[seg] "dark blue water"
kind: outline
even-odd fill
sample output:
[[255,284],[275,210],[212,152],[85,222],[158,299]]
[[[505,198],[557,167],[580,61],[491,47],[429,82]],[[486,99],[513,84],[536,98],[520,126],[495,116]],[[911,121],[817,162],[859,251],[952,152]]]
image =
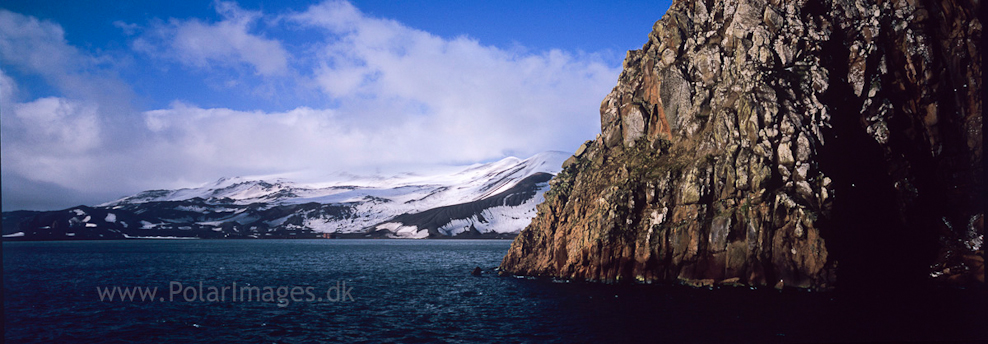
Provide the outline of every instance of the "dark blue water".
[[[358,342],[611,342],[621,339],[643,342],[826,342],[856,340],[873,341],[986,339],[984,325],[988,297],[983,290],[921,289],[863,295],[727,288],[711,290],[674,286],[624,286],[572,283],[498,276],[489,270],[479,277],[469,275],[473,267],[495,268],[511,243],[491,240],[236,240],[144,241],[50,242],[3,242],[4,329],[6,342],[256,342],[285,343]],[[233,286],[308,287],[321,301],[305,301],[310,295],[297,295],[301,301],[269,302],[223,301],[185,301],[183,294],[170,295],[171,281],[198,288]],[[158,287],[155,301],[101,301],[96,287]],[[329,302],[325,291],[345,281],[353,300]]]

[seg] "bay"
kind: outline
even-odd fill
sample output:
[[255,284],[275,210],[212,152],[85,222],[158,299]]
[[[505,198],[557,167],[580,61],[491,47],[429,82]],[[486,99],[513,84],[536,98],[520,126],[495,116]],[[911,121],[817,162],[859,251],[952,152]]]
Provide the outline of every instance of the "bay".
[[[988,297],[984,291],[931,288],[901,288],[878,294],[821,293],[787,290],[736,288],[699,289],[673,285],[609,285],[499,276],[494,271],[511,242],[499,240],[132,240],[120,241],[3,242],[4,334],[6,343],[51,342],[208,342],[318,343],[323,342],[587,342],[626,340],[641,342],[799,342],[931,340],[984,340],[983,324]],[[241,287],[299,288],[298,297],[279,297],[283,301],[231,300],[232,291],[221,300],[208,301],[204,292],[210,288]],[[147,300],[101,300],[98,288],[158,288],[154,299]],[[470,275],[475,266],[483,269],[481,276]],[[339,299],[347,287],[349,298]],[[182,291],[172,294],[177,282]]]

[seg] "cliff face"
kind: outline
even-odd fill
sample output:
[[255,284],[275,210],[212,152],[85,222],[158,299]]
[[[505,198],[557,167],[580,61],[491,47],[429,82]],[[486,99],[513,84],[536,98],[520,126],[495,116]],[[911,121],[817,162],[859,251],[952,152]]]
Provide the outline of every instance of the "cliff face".
[[694,1],[676,1],[652,31],[641,50],[629,51],[617,85],[601,104],[601,135],[581,146],[552,182],[536,218],[514,241],[500,268],[507,273],[601,281],[680,281],[691,284],[728,283],[827,289],[839,279],[848,283],[976,275],[983,222],[984,193],[979,2],[970,0]]

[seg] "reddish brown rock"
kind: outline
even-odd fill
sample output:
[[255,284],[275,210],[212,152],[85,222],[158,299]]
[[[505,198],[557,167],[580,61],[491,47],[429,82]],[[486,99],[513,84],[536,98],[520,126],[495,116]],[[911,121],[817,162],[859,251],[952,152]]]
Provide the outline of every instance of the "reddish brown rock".
[[980,2],[890,1],[844,0],[751,2],[731,0],[722,2],[676,1],[654,28],[642,50],[629,51],[616,87],[601,102],[601,134],[571,159],[553,181],[536,218],[513,243],[500,268],[507,273],[601,281],[678,281],[693,285],[731,284],[827,289],[834,286],[838,277],[851,283],[929,276],[955,276],[942,270],[962,265],[966,280],[983,282],[983,259],[979,269],[975,258],[983,232],[984,180],[981,122],[981,43]]

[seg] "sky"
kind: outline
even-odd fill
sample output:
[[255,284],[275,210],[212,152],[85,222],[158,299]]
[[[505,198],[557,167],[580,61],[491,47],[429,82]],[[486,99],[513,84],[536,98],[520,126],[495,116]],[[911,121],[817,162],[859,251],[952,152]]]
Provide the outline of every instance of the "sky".
[[432,166],[464,165],[515,156],[523,158],[548,150],[572,151],[599,133],[599,102],[615,85],[626,51],[642,47],[653,24],[669,8],[669,1],[352,1],[94,1],[4,0],[0,5],[0,142],[3,211],[62,209],[81,204],[95,205],[145,190],[193,187],[224,177],[243,176],[280,177],[304,183],[324,181],[342,173],[365,174],[427,171]]

